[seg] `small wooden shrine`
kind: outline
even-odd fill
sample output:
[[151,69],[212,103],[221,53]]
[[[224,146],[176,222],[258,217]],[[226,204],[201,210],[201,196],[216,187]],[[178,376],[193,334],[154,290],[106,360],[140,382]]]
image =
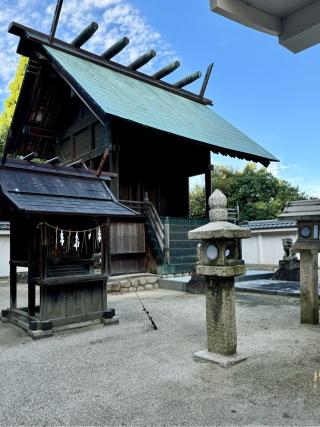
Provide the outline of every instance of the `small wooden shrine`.
[[[107,309],[106,284],[110,271],[110,235],[109,230],[111,217],[123,218],[136,216],[135,212],[119,203],[112,194],[107,184],[110,178],[104,175],[98,178],[94,171],[70,167],[61,167],[50,164],[40,164],[25,160],[9,160],[0,167],[0,220],[9,220],[11,229],[10,238],[10,308],[1,311],[2,320],[19,325],[35,338],[51,335],[54,329],[66,325],[96,320],[103,320],[107,323],[112,321],[114,310]],[[17,266],[28,267],[28,307],[19,307],[17,297]]]

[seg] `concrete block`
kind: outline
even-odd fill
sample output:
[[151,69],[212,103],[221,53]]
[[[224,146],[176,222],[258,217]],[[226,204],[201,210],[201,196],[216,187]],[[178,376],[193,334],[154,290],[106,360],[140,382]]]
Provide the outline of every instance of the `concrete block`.
[[237,353],[232,355],[227,355],[227,356],[215,353],[212,353],[207,350],[203,350],[193,353],[193,357],[195,361],[201,362],[218,364],[220,366],[224,368],[227,368],[238,363],[247,359],[247,356],[242,355]]
[[109,319],[102,319],[103,324],[107,326],[115,325],[119,324],[119,317],[117,316],[115,316]]

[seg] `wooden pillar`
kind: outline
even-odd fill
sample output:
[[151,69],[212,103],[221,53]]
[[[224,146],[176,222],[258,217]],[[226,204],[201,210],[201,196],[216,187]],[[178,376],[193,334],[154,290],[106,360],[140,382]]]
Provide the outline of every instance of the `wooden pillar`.
[[10,308],[17,308],[17,268],[15,264],[10,263]]
[[206,208],[206,215],[208,218],[210,208],[209,207],[208,200],[212,193],[212,185],[211,174],[212,170],[211,159],[211,153],[209,150],[209,155],[207,168],[205,172],[205,188]]
[[[107,274],[109,278],[111,274],[111,266],[110,243],[110,218],[108,218],[106,225],[102,226],[102,231],[101,254],[101,274]],[[103,310],[107,310],[107,294],[106,290],[107,284],[107,278],[103,282]]]
[[318,288],[318,254],[316,251],[308,250],[300,250],[300,287],[301,319],[301,323],[312,324],[319,324],[319,311]]
[[28,275],[28,313],[30,316],[34,316],[35,314],[36,300],[36,291],[35,286],[32,282],[32,280],[35,276],[34,271],[34,267],[33,263],[29,260]]
[[28,280],[28,313],[30,316],[34,316],[35,315],[35,311],[36,301],[35,302],[36,297],[35,286],[34,284],[30,284]]
[[[109,155],[110,161],[110,172],[116,173],[119,174],[119,153],[117,149],[114,149],[117,147],[113,147],[112,152],[111,150]],[[112,192],[117,199],[119,199],[120,192],[119,181],[119,175],[117,178],[113,178],[111,181],[110,186]]]

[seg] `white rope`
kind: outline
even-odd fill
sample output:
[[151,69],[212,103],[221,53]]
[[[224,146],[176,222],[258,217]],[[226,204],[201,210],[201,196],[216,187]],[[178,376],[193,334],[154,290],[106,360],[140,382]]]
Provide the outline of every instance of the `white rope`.
[[91,232],[96,231],[98,232],[100,228],[107,224],[102,224],[102,225],[87,229],[78,230],[64,229],[52,225],[46,222],[42,222],[38,224],[37,227],[38,229],[41,225],[45,225],[50,228],[56,230],[57,228],[59,232],[63,232],[68,233],[70,232],[75,233]]

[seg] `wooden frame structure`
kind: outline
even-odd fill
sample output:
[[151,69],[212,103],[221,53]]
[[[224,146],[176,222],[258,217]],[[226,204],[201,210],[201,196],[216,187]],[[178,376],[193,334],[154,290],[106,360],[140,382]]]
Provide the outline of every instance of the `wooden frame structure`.
[[[1,202],[2,211],[9,213],[11,231],[10,236],[11,251],[10,258],[10,308],[1,312],[2,318],[20,326],[35,338],[51,335],[55,328],[81,322],[104,320],[108,323],[114,316],[114,310],[107,309],[106,288],[107,279],[110,274],[110,217],[135,217],[135,212],[116,201],[105,182],[110,178],[104,176],[98,179],[94,172],[82,170],[70,167],[66,168],[50,165],[37,165],[28,161],[12,161],[7,161],[6,166],[0,168]],[[28,267],[28,307],[18,307],[17,294],[17,266]],[[39,305],[36,304],[36,288],[39,288]]]

